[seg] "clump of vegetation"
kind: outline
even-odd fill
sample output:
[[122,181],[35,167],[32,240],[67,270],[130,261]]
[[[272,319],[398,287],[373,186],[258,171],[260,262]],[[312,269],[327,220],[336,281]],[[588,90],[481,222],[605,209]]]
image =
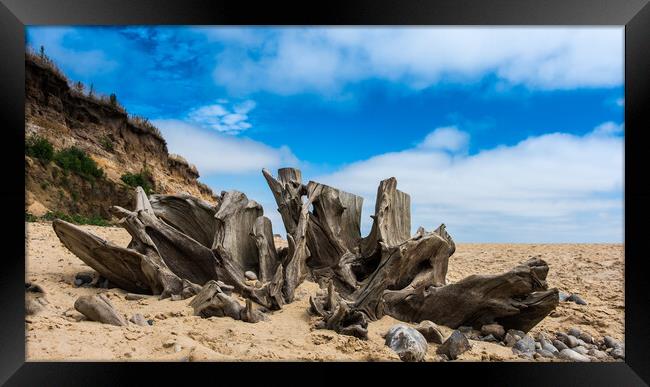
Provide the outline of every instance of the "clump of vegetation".
[[105,150],[112,153],[114,150],[114,145],[112,140],[107,136],[102,136],[104,137],[100,138],[100,144],[104,150]]
[[96,162],[91,158],[82,150],[73,146],[55,153],[54,160],[64,171],[70,171],[74,172],[83,178],[90,181],[104,177],[104,172],[101,168],[97,166]]
[[166,143],[159,129],[150,122],[148,118],[136,115],[129,115],[128,118],[129,123],[135,127],[140,129],[145,132],[150,134],[162,141],[166,144]]
[[[75,214],[69,215],[63,212],[59,211],[50,211],[40,218],[42,220],[51,221],[55,219],[58,219],[66,221],[70,223],[81,225],[110,226],[111,225],[108,221],[98,216],[86,217],[79,214]],[[31,216],[37,220],[40,219],[35,217]]]
[[126,184],[133,187],[141,186],[147,195],[153,193],[155,186],[151,173],[144,167],[140,173],[135,174],[128,172],[121,176],[121,180]]
[[38,221],[39,218],[32,214],[27,211],[25,211],[25,221],[28,222],[34,222]]
[[45,138],[38,136],[33,136],[26,139],[25,144],[25,155],[42,160],[46,162],[50,162],[53,158],[55,153],[52,144]]
[[45,53],[45,49],[44,46],[40,46],[39,52],[37,54],[32,47],[28,47],[26,51],[26,56],[34,62],[38,64],[43,67],[48,69],[65,81],[68,81],[67,77]]

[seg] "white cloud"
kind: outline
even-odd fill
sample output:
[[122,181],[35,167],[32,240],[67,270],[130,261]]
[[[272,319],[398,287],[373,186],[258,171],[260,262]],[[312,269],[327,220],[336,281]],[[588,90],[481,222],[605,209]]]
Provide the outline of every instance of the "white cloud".
[[248,129],[253,126],[248,121],[248,113],[256,106],[255,102],[251,100],[247,100],[240,103],[229,105],[228,101],[220,98],[217,103],[196,108],[189,112],[187,119],[192,122],[199,125],[210,129],[229,134],[237,134]]
[[624,128],[624,124],[619,124],[609,121],[599,125],[593,130],[592,135],[599,136],[603,136],[618,135],[623,133]]
[[465,149],[469,142],[469,135],[465,132],[460,131],[455,127],[442,127],[444,128],[439,128],[427,135],[423,141],[419,144],[419,148],[433,150],[445,150],[455,152]]
[[[351,164],[332,174],[314,179],[362,196],[365,200],[363,220],[365,231],[370,227],[377,186],[380,180],[393,176],[398,179],[398,189],[411,194],[413,229],[421,225],[433,230],[440,223],[446,223],[452,235],[461,241],[523,242],[602,241],[621,241],[623,229],[623,138],[615,135],[619,132],[615,123],[606,123],[584,136],[556,133],[529,138],[513,146],[502,146],[467,156],[459,147],[427,148],[419,146],[399,152],[383,154]],[[445,137],[441,134],[452,133],[448,127],[430,133],[424,142]]]
[[178,120],[153,120],[153,124],[160,129],[168,144],[169,151],[183,156],[190,162],[196,165],[202,176],[216,173],[231,174],[255,172],[261,173],[262,168],[276,168],[288,165],[297,165],[298,161],[289,148],[285,146],[274,148],[253,140],[225,135],[220,133],[208,132],[188,123]]
[[490,73],[495,74],[507,84],[522,84],[532,88],[557,89],[622,85],[623,79],[623,27],[575,28],[541,27],[537,28],[490,27],[486,28],[468,27],[351,28],[345,27],[256,29],[241,29],[229,27],[206,32],[210,37],[223,43],[225,49],[218,55],[214,76],[217,82],[236,92],[270,91],[281,94],[291,94],[305,92],[338,93],[348,84],[373,79],[381,79],[398,82],[417,88],[424,88],[441,81],[474,81]]
[[76,38],[78,34],[73,28],[67,27],[30,27],[28,33],[31,46],[38,51],[42,45],[45,50],[45,54],[50,57],[55,59],[57,65],[70,69],[77,74],[84,76],[88,76],[111,72],[116,69],[119,65],[117,61],[109,59],[103,51],[98,49],[88,50],[82,50],[66,48],[63,44],[64,38]]

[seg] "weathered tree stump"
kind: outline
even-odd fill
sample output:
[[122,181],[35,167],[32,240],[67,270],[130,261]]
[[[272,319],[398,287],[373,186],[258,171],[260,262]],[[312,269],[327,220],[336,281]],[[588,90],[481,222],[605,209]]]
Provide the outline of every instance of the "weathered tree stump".
[[[363,198],[317,182],[302,183],[301,171],[291,168],[279,169],[277,179],[264,169],[263,174],[274,196],[287,233],[288,249],[277,250],[274,243],[272,225],[259,204],[237,191],[223,192],[215,206],[186,195],[154,195],[149,199],[141,188],[136,189],[136,207],[133,212],[120,207],[111,208],[133,238],[127,247],[117,246],[64,221],[54,221],[54,231],[66,247],[110,282],[130,292],[187,298],[199,293],[192,302],[197,314],[227,316],[251,322],[261,318],[253,309],[252,301],[274,311],[293,301],[296,288],[307,278],[317,281],[325,290],[309,299],[311,312],[323,318],[319,327],[363,338],[367,337],[367,323],[387,315],[411,323],[425,320],[455,328],[468,324],[478,329],[485,324],[498,323],[506,329],[529,330],[555,308],[559,300],[557,289],[549,289],[545,281],[549,266],[542,260],[530,260],[501,275],[474,275],[447,285],[446,275],[450,258],[457,248],[444,223],[431,233],[421,228],[411,237],[410,195],[398,190],[396,178],[383,179],[378,188],[372,227],[368,236],[361,238],[360,229]],[[262,285],[250,286],[244,274],[247,270],[256,273]],[[247,306],[243,307],[228,295],[231,289],[247,299]]]

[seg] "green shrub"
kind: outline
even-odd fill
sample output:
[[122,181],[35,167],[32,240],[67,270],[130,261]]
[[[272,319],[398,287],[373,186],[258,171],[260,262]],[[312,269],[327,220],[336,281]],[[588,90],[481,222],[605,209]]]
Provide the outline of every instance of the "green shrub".
[[148,195],[153,192],[154,186],[153,180],[150,173],[146,170],[144,170],[139,173],[135,174],[130,173],[126,173],[121,176],[121,180],[126,184],[132,187],[136,187],[138,186],[142,187],[146,194]]
[[42,137],[38,136],[32,136],[34,137],[27,138],[25,144],[25,154],[31,157],[39,159],[49,163],[53,159],[54,155],[54,149],[51,143],[46,139]]
[[38,220],[38,217],[26,211],[25,212],[25,221],[28,222],[34,222]]
[[51,211],[42,217],[43,220],[51,221],[55,219],[59,219],[71,223],[81,225],[111,226],[111,224],[107,221],[99,216],[85,217],[79,214],[75,214],[69,215],[63,212],[59,211]]
[[102,178],[104,174],[103,170],[97,166],[96,162],[89,157],[83,150],[75,147],[71,147],[60,151],[55,154],[54,159],[57,165],[58,165],[65,171],[69,171],[74,172],[86,180],[93,180],[97,178]]
[[112,153],[114,150],[114,145],[112,140],[107,136],[103,136],[100,140],[100,144],[104,150],[105,150]]

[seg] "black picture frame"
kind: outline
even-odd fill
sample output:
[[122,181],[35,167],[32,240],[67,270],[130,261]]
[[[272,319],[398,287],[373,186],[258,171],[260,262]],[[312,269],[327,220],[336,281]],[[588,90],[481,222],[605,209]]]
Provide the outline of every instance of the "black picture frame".
[[[280,385],[295,380],[302,384],[317,381],[335,383],[361,381],[370,385],[372,377],[386,382],[394,378],[396,383],[417,383],[412,375],[417,371],[426,383],[440,383],[450,376],[454,384],[471,380],[484,385],[607,385],[634,386],[650,384],[650,323],[648,310],[650,295],[644,279],[648,278],[645,247],[645,223],[650,216],[650,185],[645,166],[650,161],[646,150],[650,119],[650,9],[647,0],[566,0],[552,1],[526,0],[468,0],[408,1],[396,2],[385,0],[303,2],[298,4],[273,2],[180,0],[56,0],[0,0],[0,56],[2,147],[0,154],[3,178],[0,188],[4,231],[2,235],[2,264],[0,271],[0,352],[0,383],[14,386],[33,385],[113,385],[150,383],[154,380],[201,373],[214,383],[222,383],[227,375],[246,383],[255,383],[255,378]],[[21,225],[24,221],[24,156],[21,148],[24,141],[24,57],[26,25],[104,25],[125,24],[324,25],[625,25],[625,327],[626,361],[613,363],[446,363],[406,364],[329,363],[325,364],[283,363],[68,363],[25,362],[24,265],[25,247]],[[305,370],[312,375],[297,377],[295,371]],[[250,367],[261,368],[252,373]]]

